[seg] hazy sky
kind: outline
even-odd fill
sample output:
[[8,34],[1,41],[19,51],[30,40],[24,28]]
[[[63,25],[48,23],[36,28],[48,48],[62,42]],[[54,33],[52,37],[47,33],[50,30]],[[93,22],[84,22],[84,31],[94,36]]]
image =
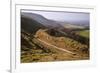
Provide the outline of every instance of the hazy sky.
[[29,10],[25,11],[27,10],[22,10],[22,12],[35,13],[39,14],[45,17],[45,18],[54,20],[59,21],[67,21],[65,22],[70,21],[68,22],[73,21],[71,22],[76,21],[76,22],[78,21],[82,22],[80,21],[84,22],[82,21],[87,22],[89,22],[89,16],[90,18],[89,13],[73,12],[58,12],[50,11],[52,12],[48,11],[35,11]]

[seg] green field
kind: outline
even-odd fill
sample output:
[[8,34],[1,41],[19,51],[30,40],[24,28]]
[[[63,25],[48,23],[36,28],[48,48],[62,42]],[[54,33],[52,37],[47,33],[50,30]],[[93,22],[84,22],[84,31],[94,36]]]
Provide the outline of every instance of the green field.
[[81,36],[88,38],[89,38],[89,30],[79,30],[81,31],[77,31],[76,33]]

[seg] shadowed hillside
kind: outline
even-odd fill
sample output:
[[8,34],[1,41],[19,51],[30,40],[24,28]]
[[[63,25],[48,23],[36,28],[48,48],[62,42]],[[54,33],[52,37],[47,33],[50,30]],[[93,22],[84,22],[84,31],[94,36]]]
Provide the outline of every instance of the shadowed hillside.
[[35,32],[41,28],[42,29],[46,28],[45,27],[45,26],[41,24],[36,21],[31,19],[32,18],[26,18],[28,17],[21,16],[21,29],[22,29],[28,32],[29,33],[35,34]]

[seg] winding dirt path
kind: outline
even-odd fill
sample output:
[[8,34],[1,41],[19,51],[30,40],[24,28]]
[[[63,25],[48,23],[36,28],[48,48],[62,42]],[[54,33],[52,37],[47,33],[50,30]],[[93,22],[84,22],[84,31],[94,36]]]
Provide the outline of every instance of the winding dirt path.
[[38,38],[37,39],[38,41],[45,44],[46,45],[57,49],[65,52],[70,54],[74,55],[76,54],[72,52],[63,48],[60,48],[54,45],[48,43]]

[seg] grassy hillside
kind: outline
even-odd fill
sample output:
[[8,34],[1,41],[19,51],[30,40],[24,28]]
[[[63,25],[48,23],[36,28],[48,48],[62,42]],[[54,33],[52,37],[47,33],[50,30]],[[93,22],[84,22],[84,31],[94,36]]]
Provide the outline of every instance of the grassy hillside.
[[[21,46],[21,62],[23,63],[38,62],[54,61],[58,61],[71,60],[76,60],[89,59],[89,50],[87,46],[88,45],[81,44],[81,43],[74,40],[68,37],[56,37],[48,34],[45,30],[41,29],[37,31],[34,37],[26,34],[28,33],[26,32],[25,31],[21,33],[21,43],[22,41]],[[59,48],[60,48],[76,53],[75,55],[65,52],[61,50],[59,50],[56,48],[52,46],[49,46],[52,45],[53,45]],[[40,39],[45,42],[49,44],[51,44],[49,45],[48,45],[38,40],[39,39]]]

